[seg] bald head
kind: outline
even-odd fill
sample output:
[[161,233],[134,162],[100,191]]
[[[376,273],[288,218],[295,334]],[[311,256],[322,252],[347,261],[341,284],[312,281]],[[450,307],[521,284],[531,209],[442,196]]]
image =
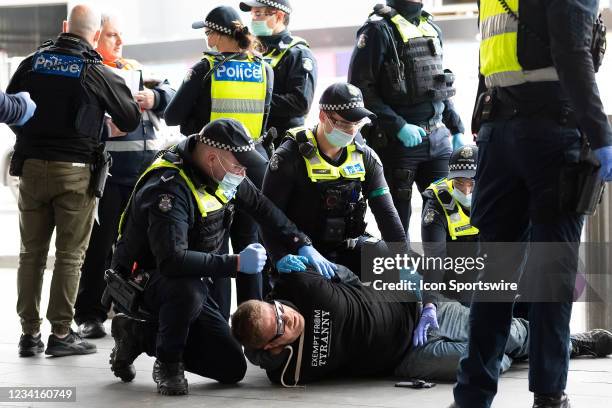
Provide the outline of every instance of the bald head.
[[99,38],[101,26],[101,13],[91,6],[83,4],[79,4],[72,8],[69,14],[67,23],[64,28],[64,31],[70,33],[77,35],[87,40],[91,45],[95,47]]

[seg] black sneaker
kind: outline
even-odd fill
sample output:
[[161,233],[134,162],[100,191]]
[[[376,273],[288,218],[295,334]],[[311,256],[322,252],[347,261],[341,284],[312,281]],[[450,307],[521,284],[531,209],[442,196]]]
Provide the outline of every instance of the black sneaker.
[[157,389],[159,394],[166,395],[184,395],[188,394],[188,382],[184,375],[184,365],[182,362],[172,363],[166,363],[156,360],[154,364],[153,373],[153,378],[157,383]]
[[111,328],[111,333],[115,341],[115,344],[111,353],[109,362],[114,375],[125,382],[130,382],[135,378],[136,372],[132,362],[144,351],[144,330],[141,326],[140,322],[125,315],[121,314],[113,317]]
[[22,334],[20,338],[18,348],[20,357],[29,357],[44,352],[44,344],[41,339],[41,335],[40,333],[36,336],[29,334]]
[[604,357],[612,353],[612,333],[603,329],[595,329],[585,333],[574,334],[570,336],[571,346],[571,357],[585,356]]
[[91,354],[97,351],[96,345],[95,345],[84,340],[76,333],[71,328],[69,334],[65,337],[61,339],[52,334],[49,336],[47,348],[45,354],[58,357],[62,356],[75,355]]
[[83,338],[87,338],[92,339],[102,338],[106,336],[106,332],[103,323],[96,320],[89,320],[79,325],[78,331],[79,335]]
[[561,393],[560,395],[556,396],[547,395],[541,394],[535,394],[533,408],[571,408],[570,404],[569,399],[565,393]]

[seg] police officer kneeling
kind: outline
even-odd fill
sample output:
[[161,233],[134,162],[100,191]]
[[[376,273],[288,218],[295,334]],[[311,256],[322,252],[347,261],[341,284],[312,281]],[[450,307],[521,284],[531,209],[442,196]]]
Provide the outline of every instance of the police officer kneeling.
[[250,245],[237,255],[219,255],[224,234],[231,222],[234,203],[248,211],[264,229],[286,247],[287,253],[295,252],[310,242],[304,235],[245,178],[245,167],[264,160],[255,150],[254,143],[241,123],[232,119],[220,119],[210,123],[197,135],[193,135],[164,153],[145,171],[136,186],[120,224],[120,234],[112,264],[114,270],[126,275],[146,271],[150,277],[145,287],[143,299],[144,307],[157,318],[157,323],[143,322],[120,314],[113,319],[112,329],[115,345],[111,354],[111,371],[124,381],[131,381],[135,375],[133,362],[142,351],[157,357],[152,374],[159,392],[165,395],[182,395],[188,392],[185,370],[226,383],[236,383],[244,377],[246,364],[240,345],[231,337],[228,325],[215,304],[209,299],[203,278],[236,277],[238,273],[259,274],[266,261],[266,250],[259,244]]
[[[474,145],[466,145],[454,151],[449,162],[449,176],[433,183],[423,192],[424,203],[422,212],[421,235],[425,257],[443,259],[448,257],[455,259],[463,257],[475,257],[477,252],[478,229],[471,224],[470,215],[472,193],[477,164],[478,147]],[[431,282],[440,282],[454,280],[460,282],[476,282],[477,268],[462,273],[452,270],[436,269],[424,270],[424,280]],[[459,296],[455,292],[443,293],[447,297],[469,304],[471,297],[469,290]],[[437,292],[423,292],[424,302],[438,303]]]
[[[384,177],[382,163],[374,151],[365,144],[359,132],[360,128],[375,115],[365,108],[361,92],[357,87],[346,83],[337,83],[328,87],[321,96],[320,103],[319,123],[314,129],[296,128],[289,130],[287,137],[275,152],[271,160],[264,180],[263,193],[275,203],[302,230],[312,238],[314,247],[335,263],[347,266],[361,278],[360,252],[364,242],[369,237],[365,235],[366,224],[365,217],[368,202],[385,242],[405,243],[406,239],[402,225],[395,209]],[[264,231],[264,240],[280,272],[292,268],[276,249],[274,242],[269,242]],[[314,263],[318,271],[328,269],[327,265]],[[300,255],[307,255],[311,247],[306,247]]]

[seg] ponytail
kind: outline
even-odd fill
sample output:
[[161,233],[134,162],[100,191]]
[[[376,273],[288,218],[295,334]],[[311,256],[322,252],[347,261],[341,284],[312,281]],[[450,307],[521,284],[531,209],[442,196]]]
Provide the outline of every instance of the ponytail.
[[263,46],[255,36],[251,34],[247,26],[244,25],[238,21],[233,21],[234,27],[232,38],[237,41],[239,48],[243,50],[247,53],[252,55],[261,54],[263,50]]

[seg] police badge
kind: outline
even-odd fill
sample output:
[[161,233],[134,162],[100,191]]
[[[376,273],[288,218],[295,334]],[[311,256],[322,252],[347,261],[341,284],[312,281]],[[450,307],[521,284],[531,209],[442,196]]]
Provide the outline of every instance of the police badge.
[[159,210],[165,213],[169,212],[173,208],[173,204],[172,202],[174,197],[168,194],[162,194],[158,197],[160,198],[158,205]]
[[435,218],[436,213],[434,209],[430,208],[428,208],[423,217],[423,225],[428,225],[432,223]]
[[269,167],[271,171],[277,171],[279,166],[279,158],[277,154],[274,154],[270,160],[269,165]]

